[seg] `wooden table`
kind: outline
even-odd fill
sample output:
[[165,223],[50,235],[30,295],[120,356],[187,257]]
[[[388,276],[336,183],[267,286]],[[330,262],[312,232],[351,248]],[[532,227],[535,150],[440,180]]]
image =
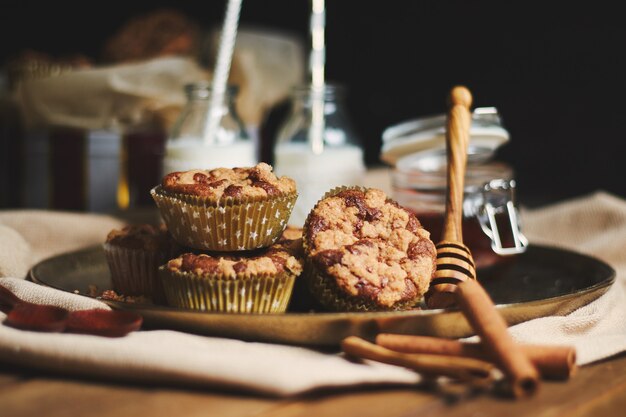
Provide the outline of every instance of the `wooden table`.
[[537,416],[626,416],[626,354],[615,358],[582,368],[574,378],[567,382],[544,382],[538,395],[531,399],[516,401],[485,394],[455,399],[424,388],[372,388],[315,393],[295,398],[276,399],[236,393],[157,386],[153,387],[70,378],[3,367],[0,371],[0,417],[23,417],[27,416],[64,417],[80,416],[101,417],[145,416],[153,417],[168,416],[244,416],[267,417],[335,416],[347,417],[472,416]]
[[[0,417],[66,417],[79,416],[102,417],[145,416],[151,417],[168,416],[217,416],[292,417],[315,416],[367,417],[452,416],[506,416],[510,417],[525,416],[626,416],[626,354],[582,368],[572,380],[565,382],[544,382],[539,393],[531,399],[515,401],[484,393],[472,397],[456,398],[424,388],[396,387],[325,391],[293,398],[279,399],[215,390],[202,390],[179,387],[151,386],[72,378],[15,368],[9,368],[0,362]],[[388,176],[386,170],[378,170],[368,176],[372,186],[389,189]],[[122,217],[129,221],[142,222],[155,216],[155,210],[127,212]]]

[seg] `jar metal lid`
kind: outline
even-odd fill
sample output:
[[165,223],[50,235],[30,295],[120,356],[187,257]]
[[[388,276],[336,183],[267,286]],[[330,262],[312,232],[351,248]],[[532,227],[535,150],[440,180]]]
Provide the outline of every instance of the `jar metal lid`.
[[[437,115],[408,121],[387,128],[383,133],[383,145],[381,151],[381,159],[391,165],[403,164],[405,167],[423,157],[429,159],[428,164],[435,164],[441,166],[446,164],[445,141],[446,115]],[[468,163],[483,162],[489,159],[498,147],[509,141],[509,134],[502,126],[497,109],[493,107],[475,108],[472,114],[472,122],[470,130],[470,140],[468,148]]]

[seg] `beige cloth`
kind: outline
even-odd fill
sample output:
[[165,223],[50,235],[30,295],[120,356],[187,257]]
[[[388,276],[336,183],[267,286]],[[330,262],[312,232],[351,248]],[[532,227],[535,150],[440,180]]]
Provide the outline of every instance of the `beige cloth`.
[[114,228],[118,228],[123,225],[121,221],[108,216],[37,210],[25,210],[21,211],[0,211],[0,277],[4,276],[25,277],[30,267],[45,258],[84,247],[103,242],[109,231]]
[[514,337],[518,340],[530,343],[567,344],[576,346],[578,364],[585,364],[605,358],[626,350],[626,200],[601,192],[592,195],[565,202],[548,207],[523,213],[524,232],[532,243],[550,245],[573,250],[593,256],[605,261],[616,270],[616,282],[605,296],[565,317],[549,317],[537,319],[520,324],[511,328]]
[[[14,97],[20,108],[27,127],[63,126],[94,130],[132,127],[151,121],[156,115],[167,129],[171,128],[186,100],[183,88],[185,84],[211,79],[212,75],[197,64],[195,60],[189,58],[168,56],[137,62],[72,70],[56,76],[22,80],[17,86]],[[301,83],[305,74],[304,61],[304,48],[301,40],[290,34],[271,31],[264,29],[242,27],[238,31],[229,82],[240,87],[235,101],[239,115],[247,126],[257,127],[271,107],[289,96],[292,87]],[[215,57],[220,32],[215,32],[211,39],[214,45],[204,45],[202,52]]]
[[[172,331],[140,331],[116,340],[92,336],[27,332],[0,325],[0,360],[25,366],[68,373],[137,381],[193,384],[205,387],[229,387],[277,395],[291,395],[317,388],[378,383],[413,384],[421,380],[418,375],[404,369],[378,364],[354,364],[335,354],[327,354],[303,348],[198,336]],[[617,270],[617,282],[606,295],[565,317],[546,317],[520,324],[510,329],[519,341],[550,344],[565,343],[576,345],[579,364],[589,363],[626,350],[626,313],[624,289],[626,276],[626,202],[603,192],[545,208],[523,212],[525,232],[532,242],[567,247],[602,258]],[[13,257],[30,264],[46,255],[100,242],[116,221],[108,217],[41,212],[0,212],[0,240],[4,248],[13,249]],[[97,301],[47,288],[16,278],[0,278],[0,283],[27,300],[55,304],[74,309],[107,307]],[[35,255],[19,255],[25,248],[28,244]],[[11,258],[7,256],[0,259],[0,268]]]
[[94,130],[136,126],[151,120],[156,113],[167,120],[171,112],[178,113],[186,100],[183,89],[184,84],[206,79],[206,74],[196,63],[189,59],[176,57],[164,57],[141,62],[75,70],[57,76],[37,79],[27,79],[18,84],[14,97],[20,108],[25,124],[29,127],[63,126]]

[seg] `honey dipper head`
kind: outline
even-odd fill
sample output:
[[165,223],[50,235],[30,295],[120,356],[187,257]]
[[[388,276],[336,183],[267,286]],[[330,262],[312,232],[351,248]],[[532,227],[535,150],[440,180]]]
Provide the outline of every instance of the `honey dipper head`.
[[455,298],[454,293],[458,284],[469,279],[476,279],[475,265],[470,251],[466,246],[458,242],[443,241],[436,245],[437,253],[436,272],[430,284],[430,287],[425,296],[426,303],[429,308],[448,308],[455,306]]
[[450,97],[450,106],[461,105],[469,109],[471,107],[473,99],[471,93],[466,87],[462,86],[456,86],[451,90]]

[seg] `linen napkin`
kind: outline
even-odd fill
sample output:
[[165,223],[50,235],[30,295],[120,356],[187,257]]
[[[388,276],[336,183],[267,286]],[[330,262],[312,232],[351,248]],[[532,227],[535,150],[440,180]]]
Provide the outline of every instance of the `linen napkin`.
[[[339,355],[324,353],[304,348],[199,336],[173,331],[140,331],[118,339],[109,339],[94,336],[27,332],[0,325],[0,362],[65,373],[155,383],[180,383],[211,387],[226,387],[282,396],[297,394],[317,388],[369,384],[414,384],[420,381],[419,375],[405,369],[374,363],[360,364],[349,362]],[[511,327],[511,332],[517,340],[532,343],[556,344],[565,343],[577,346],[579,364],[589,363],[626,350],[626,309],[625,304],[626,256],[626,202],[603,192],[551,206],[523,212],[524,230],[531,242],[563,247],[593,255],[606,261],[617,270],[617,283],[604,296],[566,316],[540,318]],[[0,244],[6,252],[0,260],[0,274],[7,276],[10,270],[23,271],[43,257],[87,245],[100,243],[111,228],[119,226],[119,221],[105,216],[42,212],[0,212]],[[99,301],[47,288],[16,278],[0,278],[0,283],[28,301],[49,303],[72,309],[109,308]]]
[[[200,336],[174,331],[159,330],[134,332],[122,338],[109,338],[86,335],[42,333],[19,330],[0,324],[0,366],[5,363],[67,374],[151,383],[178,384],[236,389],[278,396],[292,395],[318,388],[375,384],[416,384],[422,379],[418,374],[401,368],[382,364],[360,364],[351,362],[336,354],[328,354],[305,348]],[[55,305],[72,310],[109,307],[97,300],[52,289],[21,279],[32,265],[43,258],[82,247],[102,243],[110,229],[122,226],[122,222],[107,216],[39,211],[0,212],[0,277],[0,283],[25,301]],[[0,312],[0,323],[7,316]]]
[[580,365],[603,359],[626,350],[626,201],[603,192],[598,193],[535,210],[523,212],[523,230],[532,243],[555,246],[588,254],[605,261],[616,270],[616,282],[607,293],[595,301],[565,316],[559,317],[546,317],[533,320],[511,327],[512,334],[517,340],[530,343],[563,344],[574,345],[577,350],[577,361]]

